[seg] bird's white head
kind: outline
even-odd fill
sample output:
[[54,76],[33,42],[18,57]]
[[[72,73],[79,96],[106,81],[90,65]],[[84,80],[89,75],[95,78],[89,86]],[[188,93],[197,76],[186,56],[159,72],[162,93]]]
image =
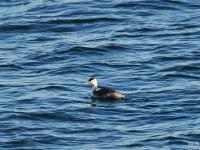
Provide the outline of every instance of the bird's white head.
[[87,82],[90,83],[95,87],[97,87],[97,79],[94,77],[90,77],[92,78],[89,78]]

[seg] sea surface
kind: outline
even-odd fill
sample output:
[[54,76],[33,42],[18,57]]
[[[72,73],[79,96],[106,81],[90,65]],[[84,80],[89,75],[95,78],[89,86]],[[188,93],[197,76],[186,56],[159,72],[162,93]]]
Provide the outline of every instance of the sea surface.
[[[0,0],[0,150],[134,150],[200,150],[200,0],[195,0]],[[91,98],[91,86],[83,83],[91,76],[95,76],[100,85],[112,87],[125,94],[126,98],[120,101],[105,101]]]

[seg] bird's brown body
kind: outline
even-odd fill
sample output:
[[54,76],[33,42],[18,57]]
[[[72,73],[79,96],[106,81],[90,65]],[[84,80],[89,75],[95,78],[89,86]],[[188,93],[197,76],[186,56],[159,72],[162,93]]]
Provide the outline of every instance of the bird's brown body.
[[121,93],[110,88],[104,87],[100,88],[102,87],[98,88],[97,84],[97,80],[95,78],[91,78],[87,81],[92,84],[93,95],[98,98],[106,99],[119,100],[123,99],[125,96],[125,95]]

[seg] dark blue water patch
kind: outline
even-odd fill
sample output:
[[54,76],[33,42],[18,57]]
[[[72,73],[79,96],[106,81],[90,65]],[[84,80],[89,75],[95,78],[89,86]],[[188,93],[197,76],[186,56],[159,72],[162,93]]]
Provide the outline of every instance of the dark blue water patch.
[[[44,63],[46,62],[46,63],[53,63],[53,62],[63,61],[63,60],[66,60],[68,58],[64,56],[53,56],[49,54],[49,56],[47,55],[45,56],[44,55],[39,56],[41,59],[40,59],[40,63],[42,60]],[[38,56],[37,59],[38,59]],[[44,56],[44,57],[43,56]]]
[[183,55],[181,56],[182,55],[178,56],[158,56],[153,59],[156,60],[159,62],[166,62],[171,61],[169,62],[174,61],[178,61],[176,62],[181,61],[187,61],[195,58],[193,57]]
[[0,31],[3,32],[17,32],[22,31],[20,32],[25,31],[29,31],[33,29],[35,27],[32,25],[27,24],[29,25],[27,25],[23,24],[25,25],[20,25],[14,24],[12,25],[1,25],[0,27]]
[[53,122],[55,121],[60,122],[64,121],[69,122],[91,122],[93,120],[86,116],[81,116],[81,119],[79,114],[78,116],[78,113],[73,115],[72,115],[64,113],[66,112],[56,110],[52,110],[55,112],[44,112],[40,110],[41,111],[33,112],[27,112],[13,113],[8,116],[10,118],[8,119],[14,120],[12,119],[17,120],[26,121],[30,120],[39,121],[37,122],[46,121]]
[[135,148],[133,147],[137,148],[145,146],[144,145],[142,141],[141,143],[137,142],[139,143],[134,143],[123,145],[122,146],[126,148]]
[[137,11],[134,13],[138,16],[143,17],[150,17],[154,15],[157,15],[157,13],[153,11],[139,10],[141,11]]
[[199,73],[200,71],[200,67],[196,65],[197,66],[193,65],[177,65],[179,66],[168,67],[159,71],[163,72],[176,71],[182,72],[186,72],[191,73],[191,72],[196,73],[194,72]]
[[101,68],[119,68],[123,67],[123,69],[126,69],[131,68],[135,66],[139,66],[138,65],[132,64],[125,64],[117,63],[103,62],[92,62],[87,64],[88,66],[92,66],[91,65]]
[[[199,108],[195,108],[195,105],[191,105],[193,106],[186,106],[185,112],[195,114],[199,114],[200,113]],[[191,116],[190,119],[196,119],[196,117]]]
[[62,91],[60,90],[65,91],[71,90],[66,87],[59,85],[47,85],[49,86],[39,88],[36,90],[48,90],[53,91],[57,90]]
[[[191,132],[190,132],[186,134],[182,134],[182,135],[185,139],[186,137],[188,141],[189,140],[191,139],[191,141],[189,142],[199,142],[200,135],[198,131],[196,134]],[[193,144],[194,144],[195,143],[193,143]],[[196,143],[196,144],[197,144],[198,143]]]
[[[118,8],[124,8],[124,9],[128,8],[143,9],[147,9],[160,10],[164,11],[162,10],[179,10],[178,6],[181,6],[179,5],[175,5],[167,4],[166,1],[157,1],[155,5],[155,3],[153,4],[150,2],[126,2],[117,4],[113,7]],[[185,3],[180,3],[183,4]]]
[[[77,46],[75,46],[67,50],[69,54],[83,55],[81,56],[86,55],[90,55],[88,54],[93,55],[95,53],[96,54],[105,52],[106,50],[101,48],[91,47]],[[57,53],[62,53],[65,51],[61,52],[63,51],[59,52]]]
[[187,107],[187,106],[192,108],[192,106],[198,106],[198,104],[199,100],[193,99],[188,100],[186,102],[186,100],[182,102],[181,103],[182,108],[183,107]]
[[51,41],[55,41],[57,39],[55,38],[52,36],[53,37],[45,36],[43,37],[35,37],[28,40],[29,42],[36,43],[42,43]]
[[38,120],[57,120],[57,121],[65,119],[64,120],[71,118],[69,119],[73,119],[71,117],[64,115],[66,116],[62,115],[55,115],[57,114],[50,112],[48,113],[42,112],[38,113],[28,113],[22,114],[18,116],[17,117],[24,120],[24,119],[28,119],[29,121],[29,119],[33,120],[31,119]]
[[180,120],[178,121],[185,120],[186,120],[190,118],[190,116],[184,115],[179,115],[173,114],[175,115],[156,115],[154,119],[157,119],[158,122],[167,121],[177,121]]
[[26,5],[30,3],[28,2],[24,2],[20,1],[22,2],[18,1],[6,0],[2,0],[0,4],[0,7],[6,7],[4,8],[8,7],[12,7],[14,6],[17,7],[15,6]]
[[[51,14],[53,16],[57,16],[56,15],[59,11],[62,12],[61,8],[60,10],[61,7],[55,3],[52,4],[51,2],[47,2],[47,3],[44,2],[43,4],[39,5],[36,7],[31,7],[31,8],[27,10],[27,15],[33,17],[31,16],[37,15],[37,18],[42,18],[40,19],[45,18],[47,18],[44,16],[48,16],[47,17],[49,16],[44,14]],[[65,6],[67,6],[66,4]],[[64,7],[63,8],[64,10]],[[55,12],[55,15],[54,14]]]
[[70,57],[68,50],[57,50],[59,51],[48,52],[44,52],[38,53],[40,52],[33,54],[27,55],[23,58],[29,59],[27,60],[29,61],[21,62],[22,65],[27,66],[37,66],[42,64],[46,64],[61,61],[68,60]]
[[21,147],[25,146],[29,141],[25,138],[21,139],[19,139],[11,140],[3,144],[6,145],[2,147],[7,148],[13,147],[13,145],[15,145],[15,149],[18,149],[16,147],[20,148]]
[[171,33],[173,32],[169,33],[170,32],[162,33],[157,33],[152,36],[155,38],[166,38],[175,36],[176,37],[180,35],[182,35],[184,37],[193,36],[195,34],[199,35],[199,33],[200,31],[190,31],[192,32],[185,31],[184,33],[177,31],[179,32],[175,32]]
[[158,29],[147,27],[141,27],[143,28],[135,29],[134,32],[143,32],[141,33],[149,32],[153,32],[161,30],[162,29]]
[[0,88],[4,87],[8,87],[7,86],[6,84],[0,84]]
[[170,4],[174,4],[179,5],[186,6],[190,3],[187,3],[187,1],[178,1],[174,0],[176,1],[172,0],[160,0],[160,2],[164,4],[165,3]]
[[93,18],[77,19],[61,19],[53,20],[49,20],[46,22],[44,23],[51,24],[90,24],[100,22],[118,22],[122,20],[117,18],[116,18],[100,17],[98,18]]
[[67,27],[53,27],[55,28],[51,28],[47,30],[58,33],[71,32],[75,31],[71,28]]
[[130,38],[140,38],[141,36],[141,34],[147,38],[148,37],[153,38],[151,37],[155,37],[157,33],[161,30],[165,30],[162,28],[152,27],[142,26],[140,27],[131,28],[121,29],[116,31],[115,36],[117,38],[124,38],[122,37],[127,38],[125,37]]
[[17,64],[11,63],[9,64],[0,64],[0,69],[1,71],[10,70],[23,70],[24,69],[23,66]]
[[67,131],[65,131],[67,135],[68,134],[75,134],[85,132],[86,133],[90,133],[88,134],[92,133],[90,134],[96,133],[96,134],[104,132],[107,132],[108,130],[109,129],[95,128],[90,128],[86,129],[83,128],[79,129],[74,129],[76,130],[71,129]]
[[16,23],[6,24],[0,25],[0,32],[4,33],[7,32],[5,33],[18,32],[23,33],[32,32],[37,33],[38,31],[42,32],[46,32],[48,31],[57,33],[72,32],[75,30],[73,27],[65,26],[67,25],[63,26],[59,25],[56,26],[52,24],[52,25],[47,24],[38,22],[37,23],[33,22],[27,22],[25,23]]
[[198,90],[199,89],[195,89],[187,91],[187,94],[198,94],[196,95],[200,94],[200,89]]
[[54,97],[49,98],[49,97],[46,99],[45,100],[41,98],[38,96],[31,96],[31,93],[26,94],[18,98],[17,97],[17,102],[16,106],[17,105],[22,108],[22,107],[26,107],[33,108],[35,107],[34,104],[38,103],[38,107],[40,105],[44,105],[40,107],[42,110],[42,107],[45,109],[45,106],[44,108],[45,104],[45,103],[49,103],[49,108],[50,106],[53,107],[55,105],[60,108],[60,106],[63,106],[69,103],[70,103],[67,98],[63,98],[66,96],[64,94],[62,94],[60,93],[62,92],[58,91],[60,94],[60,95],[64,95],[62,98],[54,96]]
[[170,137],[165,138],[168,140],[168,144],[173,145],[183,145],[181,146],[186,145],[188,145],[187,139],[179,137],[170,136]]
[[119,44],[121,45],[117,44],[108,44],[105,46],[101,46],[101,48],[109,51],[113,51],[111,50],[118,51],[116,50],[122,51],[130,49],[132,47],[127,46],[129,45],[125,45]]
[[124,3],[120,3],[115,5],[114,7],[117,8],[130,8],[131,7],[132,8],[137,7],[140,5],[137,3],[131,2],[128,2]]
[[[51,69],[41,68],[34,68],[33,66],[33,68],[30,66],[26,66],[29,68],[29,72],[23,75],[23,77],[28,77],[32,78],[33,77],[43,76],[47,74],[51,71]],[[38,66],[42,64],[35,65],[37,64],[31,64],[34,66]]]
[[193,31],[194,34],[195,30],[198,30],[199,26],[198,24],[191,24],[184,21],[182,22],[181,22],[170,24],[171,27],[177,27],[173,29],[170,30],[176,30],[180,31],[185,29],[189,30],[190,29],[194,29],[194,33]]
[[[118,108],[113,107],[116,105],[111,105],[117,103],[116,101],[109,101],[111,102],[107,102],[108,105],[102,105],[92,109],[88,108],[81,108],[75,109],[79,112],[85,113],[88,114],[97,114],[105,116],[109,116],[107,117],[111,119],[108,120],[115,122],[114,121],[120,118],[119,116],[116,114],[120,114],[127,115],[130,113],[130,114],[134,113],[130,110],[126,110]],[[101,102],[105,104],[106,104],[106,102],[104,101]],[[121,118],[122,119],[126,120],[128,118]],[[121,101],[117,102],[120,103],[124,103]],[[97,120],[95,121],[99,121],[101,120]],[[135,118],[130,118],[133,119]]]
[[14,33],[12,32],[21,33],[35,32],[39,32],[37,31],[43,32],[47,31],[50,27],[50,26],[44,24],[36,23],[30,23],[32,22],[28,23],[21,24],[17,23],[9,24],[0,25],[0,32],[5,33]]
[[190,9],[194,9],[195,11],[195,9],[199,10],[200,4],[196,3],[188,3],[188,5]]
[[140,35],[138,34],[134,35],[127,33],[123,33],[121,34],[117,34],[116,33],[115,38],[132,38],[130,39],[140,37]]
[[57,69],[51,70],[48,71],[49,74],[53,74],[58,75],[56,74],[65,75],[67,73],[71,74],[75,74],[77,73],[81,74],[85,74],[87,75],[89,71],[90,75],[92,73],[101,71],[101,70],[100,68],[96,68],[94,72],[94,70],[93,67],[88,65],[84,65],[80,66],[81,65],[77,65],[71,64],[73,65],[61,67]]
[[[40,147],[45,145],[52,144],[50,145],[54,144],[60,140],[55,136],[47,134],[45,134],[47,135],[43,134],[33,135],[35,134],[29,135],[23,134],[22,136],[18,137],[18,140],[17,138],[13,138],[9,139],[9,141],[5,143],[3,147],[6,148],[10,148],[14,149],[12,150],[23,149],[21,150],[30,149],[28,148],[31,144],[31,150],[36,149],[40,150],[41,149]],[[33,140],[32,136],[36,137],[36,140]],[[29,136],[29,138],[25,138],[25,136]],[[49,146],[50,148],[55,147],[53,146]],[[12,148],[13,147],[14,144],[15,146],[15,148]],[[42,136],[42,138],[39,137]]]
[[195,80],[200,79],[200,77],[196,75],[183,74],[182,72],[182,74],[178,73],[174,74],[167,74],[162,77],[162,78],[169,79],[171,78],[176,79],[197,79]]
[[41,63],[38,61],[46,58],[49,57],[53,56],[52,55],[51,51],[50,53],[46,52],[48,53],[43,52],[32,54],[31,54],[24,57],[32,60],[34,61],[25,62],[25,64],[29,65],[30,63],[30,65],[39,62],[37,63]]

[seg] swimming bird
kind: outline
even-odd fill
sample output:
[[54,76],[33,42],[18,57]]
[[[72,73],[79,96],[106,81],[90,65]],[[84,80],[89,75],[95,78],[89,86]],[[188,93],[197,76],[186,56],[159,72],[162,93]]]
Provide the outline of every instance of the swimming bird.
[[97,79],[94,77],[90,77],[92,78],[89,78],[86,82],[91,84],[92,86],[93,95],[98,98],[106,99],[119,100],[124,98],[125,96],[125,95],[113,89],[105,87],[98,87]]

